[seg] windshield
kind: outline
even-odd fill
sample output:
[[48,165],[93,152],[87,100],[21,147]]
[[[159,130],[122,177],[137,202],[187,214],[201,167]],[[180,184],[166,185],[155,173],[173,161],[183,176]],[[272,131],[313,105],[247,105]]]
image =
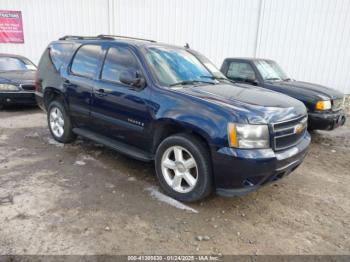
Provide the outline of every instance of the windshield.
[[264,60],[260,60],[254,62],[263,79],[266,80],[289,80],[288,76],[286,75],[276,62],[272,61]]
[[35,70],[36,68],[35,66],[28,61],[24,61],[18,58],[12,57],[0,57],[0,71],[16,71]]
[[[207,83],[212,84],[217,83],[217,78],[225,78],[214,65],[207,59],[204,60],[197,57],[193,54],[186,50],[176,48],[162,47],[151,47],[147,49],[145,57],[158,81],[160,85],[167,86],[171,86],[179,84]],[[216,70],[219,74],[213,74]]]

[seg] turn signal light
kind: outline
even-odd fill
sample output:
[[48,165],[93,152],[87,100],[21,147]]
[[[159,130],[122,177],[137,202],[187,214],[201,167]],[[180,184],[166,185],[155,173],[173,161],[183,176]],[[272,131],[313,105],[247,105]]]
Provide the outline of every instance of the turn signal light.
[[328,101],[318,101],[316,104],[315,109],[318,110],[326,110],[331,109],[331,103],[328,99]]
[[231,147],[236,147],[236,148],[238,147],[238,143],[236,129],[235,124],[231,123],[229,123],[228,126],[228,135],[229,143]]

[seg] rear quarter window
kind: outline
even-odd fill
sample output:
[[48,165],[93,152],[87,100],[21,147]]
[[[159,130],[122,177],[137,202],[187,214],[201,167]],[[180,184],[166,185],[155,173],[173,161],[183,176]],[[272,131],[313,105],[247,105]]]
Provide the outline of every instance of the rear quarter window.
[[69,43],[53,43],[49,48],[49,54],[52,62],[56,69],[57,70],[59,71],[61,67],[67,60],[70,56],[73,50],[73,44]]

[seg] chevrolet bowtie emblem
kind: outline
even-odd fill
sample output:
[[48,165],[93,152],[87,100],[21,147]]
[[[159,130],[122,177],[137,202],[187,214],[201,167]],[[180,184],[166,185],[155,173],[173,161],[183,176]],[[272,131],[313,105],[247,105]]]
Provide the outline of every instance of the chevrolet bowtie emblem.
[[297,134],[301,133],[304,129],[304,125],[303,124],[299,124],[297,125],[296,125],[294,129],[294,133]]
[[306,128],[307,124],[307,118],[304,118],[301,122],[294,127],[294,132],[295,134],[299,134]]

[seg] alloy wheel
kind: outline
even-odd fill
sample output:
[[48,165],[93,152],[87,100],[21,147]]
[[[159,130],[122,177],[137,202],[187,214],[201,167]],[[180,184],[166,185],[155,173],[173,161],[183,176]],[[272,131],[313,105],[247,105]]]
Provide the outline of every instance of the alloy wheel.
[[193,190],[196,185],[198,181],[198,169],[197,164],[194,158],[190,152],[184,148],[180,146],[172,146],[165,151],[162,157],[161,166],[162,170],[162,174],[167,184],[175,191],[181,193],[187,193]]
[[50,126],[51,130],[55,136],[59,138],[63,136],[64,132],[64,120],[62,112],[58,107],[54,106],[55,107],[52,107],[50,111],[49,118]]

